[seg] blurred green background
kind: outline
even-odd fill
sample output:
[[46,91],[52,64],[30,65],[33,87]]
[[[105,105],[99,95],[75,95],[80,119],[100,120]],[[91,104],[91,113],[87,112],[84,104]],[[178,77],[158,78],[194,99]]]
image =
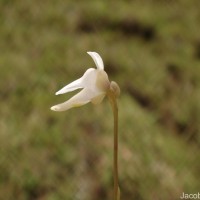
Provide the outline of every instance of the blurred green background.
[[51,106],[69,99],[74,93],[58,96],[54,96],[55,92],[68,83],[80,77],[90,67],[96,67],[86,51],[96,51],[103,57],[105,68],[111,80],[115,80],[120,86],[121,94],[119,101],[119,157],[121,200],[177,200],[184,193],[195,193],[200,192],[200,162],[199,158],[200,136],[200,14],[200,1],[190,0],[123,0],[115,1],[95,0],[91,1],[53,0],[34,1],[30,0],[0,0],[0,7],[0,158],[0,199],[5,200],[106,200],[112,199],[113,182],[112,167],[113,128],[111,107],[106,99],[98,107],[91,104],[60,113],[50,111]]

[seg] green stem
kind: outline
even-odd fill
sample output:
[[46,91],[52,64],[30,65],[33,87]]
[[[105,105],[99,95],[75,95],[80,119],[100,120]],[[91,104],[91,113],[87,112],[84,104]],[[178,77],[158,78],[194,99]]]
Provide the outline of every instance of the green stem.
[[113,165],[114,181],[114,200],[118,200],[120,199],[119,195],[118,178],[118,109],[116,97],[114,93],[110,92],[108,96],[112,107],[114,120],[114,144],[113,148],[114,153],[113,158]]

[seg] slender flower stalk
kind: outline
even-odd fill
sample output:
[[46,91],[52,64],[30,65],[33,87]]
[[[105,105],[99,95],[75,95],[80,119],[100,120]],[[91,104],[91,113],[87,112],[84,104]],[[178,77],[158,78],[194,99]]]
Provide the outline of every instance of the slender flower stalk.
[[118,113],[117,98],[120,94],[120,89],[116,82],[110,82],[107,74],[104,70],[104,64],[102,59],[98,53],[94,52],[86,52],[91,56],[94,61],[96,65],[97,69],[91,68],[88,69],[81,78],[78,79],[67,85],[57,92],[56,91],[56,95],[62,94],[73,91],[77,89],[82,89],[82,90],[66,102],[56,105],[51,107],[51,110],[56,111],[63,111],[68,110],[74,107],[78,107],[86,104],[90,102],[94,104],[98,104],[102,101],[105,96],[107,96],[110,102],[112,108],[114,120],[114,139],[113,152],[114,150],[113,157],[113,165],[114,187],[114,193],[113,200],[120,200],[120,192],[118,184]]
[[114,129],[113,152],[113,166],[114,184],[114,200],[120,200],[120,190],[118,184],[119,183],[118,176],[118,112],[117,97],[119,96],[120,92],[120,90],[118,86],[115,82],[111,82],[111,86],[110,89],[107,94],[112,108],[114,120]]

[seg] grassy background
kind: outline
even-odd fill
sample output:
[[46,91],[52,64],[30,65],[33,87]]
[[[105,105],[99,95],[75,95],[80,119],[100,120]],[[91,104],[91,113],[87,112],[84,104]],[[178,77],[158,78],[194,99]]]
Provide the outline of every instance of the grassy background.
[[0,7],[0,118],[0,199],[9,200],[58,200],[62,199],[85,200],[105,200],[112,199],[113,180],[112,173],[112,115],[108,100],[97,106],[89,105],[61,113],[52,112],[49,108],[56,103],[63,102],[74,94],[54,96],[55,92],[66,84],[80,77],[88,67],[94,66],[92,59],[85,53],[89,51],[97,51],[102,57],[107,71],[111,80],[115,80],[120,85],[121,93],[119,101],[120,156],[119,160],[120,168],[120,183],[122,200],[177,200],[182,193],[194,193],[199,192],[200,164],[199,158],[200,136],[200,26],[200,1],[190,0],[172,1],[168,0],[102,1],[97,0],[89,1],[83,0],[79,1],[47,0],[42,1],[20,0],[16,1],[8,0],[0,0]]

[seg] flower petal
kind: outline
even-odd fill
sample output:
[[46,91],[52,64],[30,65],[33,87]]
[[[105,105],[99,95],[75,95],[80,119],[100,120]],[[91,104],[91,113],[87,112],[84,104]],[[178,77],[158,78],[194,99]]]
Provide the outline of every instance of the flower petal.
[[104,98],[105,97],[105,93],[102,93],[98,95],[91,99],[91,103],[93,103],[95,105],[100,104]]
[[82,79],[84,78],[80,77],[82,78],[78,79],[67,85],[58,91],[57,90],[56,95],[62,94],[73,91],[77,89],[83,88],[82,83]]
[[78,79],[67,85],[58,91],[57,90],[56,95],[62,94],[73,91],[77,89],[84,88],[85,86],[93,84],[94,80],[92,79],[95,79],[95,75],[94,71],[97,71],[93,68],[89,68],[84,74],[81,78]]
[[87,52],[92,58],[93,59],[95,63],[97,68],[100,69],[104,70],[104,64],[102,59],[98,53],[94,52]]
[[77,94],[67,101],[63,103],[56,105],[52,107],[51,106],[51,110],[56,111],[64,111],[74,107],[78,107],[88,103],[94,99],[94,98],[99,96],[104,93],[96,91],[92,91],[92,90],[88,88],[85,88],[82,90]]

